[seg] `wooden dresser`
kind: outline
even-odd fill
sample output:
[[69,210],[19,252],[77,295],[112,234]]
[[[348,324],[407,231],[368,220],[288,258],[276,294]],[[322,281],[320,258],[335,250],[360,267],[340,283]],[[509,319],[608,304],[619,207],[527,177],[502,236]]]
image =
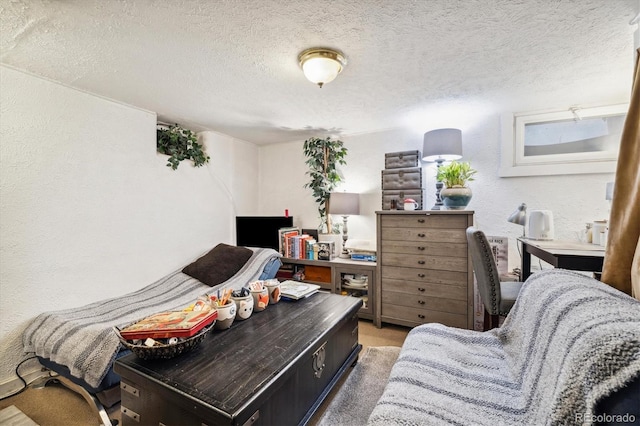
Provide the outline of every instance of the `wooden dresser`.
[[377,211],[377,271],[376,314],[379,321],[413,327],[424,323],[435,322],[460,328],[473,329],[473,272],[471,260],[469,256],[465,232],[466,228],[473,225],[473,211],[466,210],[446,211]]

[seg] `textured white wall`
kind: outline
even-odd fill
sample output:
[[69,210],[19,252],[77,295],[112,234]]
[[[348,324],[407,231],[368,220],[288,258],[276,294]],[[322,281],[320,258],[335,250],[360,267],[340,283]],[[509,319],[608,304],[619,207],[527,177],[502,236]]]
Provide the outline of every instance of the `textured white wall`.
[[[475,180],[469,184],[474,194],[468,209],[475,210],[475,224],[489,235],[509,236],[510,269],[521,266],[515,239],[522,234],[522,227],[506,222],[507,217],[522,202],[527,203],[529,209],[549,209],[554,212],[556,239],[577,239],[577,234],[587,222],[608,217],[608,205],[605,199],[605,183],[613,180],[613,174],[588,174],[557,176],[502,178],[498,176],[500,148],[500,114],[467,126],[462,118],[458,127],[463,131],[463,160],[468,161],[478,170]],[[375,240],[375,211],[381,209],[381,171],[384,167],[384,153],[422,149],[422,135],[408,130],[391,130],[382,132],[341,137],[348,149],[347,164],[341,169],[346,181],[339,189],[361,193],[361,216],[350,216],[349,221],[349,238]],[[318,224],[314,201],[310,190],[302,187],[307,180],[301,142],[260,147],[261,172],[260,177],[261,209],[271,214],[278,214],[285,208],[293,209],[296,226],[313,228]],[[427,209],[435,203],[435,164],[422,164]]]
[[[165,166],[166,157],[155,152],[156,114],[110,101],[4,67],[0,67],[1,142],[0,147],[0,237],[0,384],[15,378],[14,369],[23,356],[20,335],[27,322],[43,311],[74,307],[137,289],[182,266],[219,242],[233,243],[233,209],[248,209],[255,204],[258,150],[254,145],[209,131],[202,138],[212,159],[209,167],[195,168],[184,162],[176,172]],[[32,371],[36,366],[30,362],[21,367],[21,373]]]

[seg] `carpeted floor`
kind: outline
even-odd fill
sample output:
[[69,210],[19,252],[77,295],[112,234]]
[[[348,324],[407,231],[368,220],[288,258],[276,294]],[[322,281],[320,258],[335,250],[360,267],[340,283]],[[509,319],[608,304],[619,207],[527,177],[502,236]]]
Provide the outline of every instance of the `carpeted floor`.
[[[99,425],[99,420],[82,397],[60,385],[51,384],[43,389],[35,389],[29,388],[19,394],[0,401],[0,410],[7,407],[14,405],[35,422],[42,426],[84,426]],[[362,365],[363,359],[368,348],[374,346],[401,346],[410,328],[384,324],[384,328],[378,329],[369,321],[361,320],[359,324],[359,340],[363,347],[359,361],[350,374],[343,379],[328,397],[311,420],[310,425],[318,424],[325,412],[331,404],[334,398],[338,396],[341,388],[341,384],[345,384],[352,376],[358,366]],[[107,410],[110,419],[121,420],[120,403]]]
[[400,352],[400,347],[389,346],[381,347],[368,347],[365,352],[346,380],[339,389],[319,420],[317,426],[350,426],[365,425],[376,403],[382,394],[393,365]]

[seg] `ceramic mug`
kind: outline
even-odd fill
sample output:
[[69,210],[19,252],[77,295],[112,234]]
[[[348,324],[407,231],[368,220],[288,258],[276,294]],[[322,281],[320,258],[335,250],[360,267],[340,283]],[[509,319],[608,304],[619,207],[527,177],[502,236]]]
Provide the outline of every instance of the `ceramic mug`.
[[404,200],[404,210],[407,211],[413,211],[417,209],[418,209],[418,204],[415,200],[408,198]]
[[263,287],[263,290],[251,291],[251,295],[253,299],[253,310],[256,312],[264,311],[269,303],[269,293],[267,287]]
[[253,311],[254,305],[254,301],[253,296],[250,294],[246,296],[236,297],[238,296],[232,296],[231,299],[235,302],[236,306],[236,320],[244,320],[248,319],[251,315]]
[[218,314],[217,319],[214,325],[214,329],[219,330],[224,330],[230,328],[236,316],[236,306],[235,302],[230,300],[226,305],[216,307]]
[[276,279],[272,280],[268,280],[266,286],[268,291],[269,297],[269,303],[271,304],[275,304],[279,302],[281,297],[280,288],[280,282]]

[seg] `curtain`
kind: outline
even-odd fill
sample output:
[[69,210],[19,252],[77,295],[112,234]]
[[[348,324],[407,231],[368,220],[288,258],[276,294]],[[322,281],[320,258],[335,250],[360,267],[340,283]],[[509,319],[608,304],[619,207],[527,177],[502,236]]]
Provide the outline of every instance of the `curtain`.
[[617,289],[640,299],[640,253],[636,253],[640,248],[640,48],[636,53],[636,66],[629,109],[623,129],[615,179],[614,192],[611,209],[609,232],[603,267],[602,281]]

